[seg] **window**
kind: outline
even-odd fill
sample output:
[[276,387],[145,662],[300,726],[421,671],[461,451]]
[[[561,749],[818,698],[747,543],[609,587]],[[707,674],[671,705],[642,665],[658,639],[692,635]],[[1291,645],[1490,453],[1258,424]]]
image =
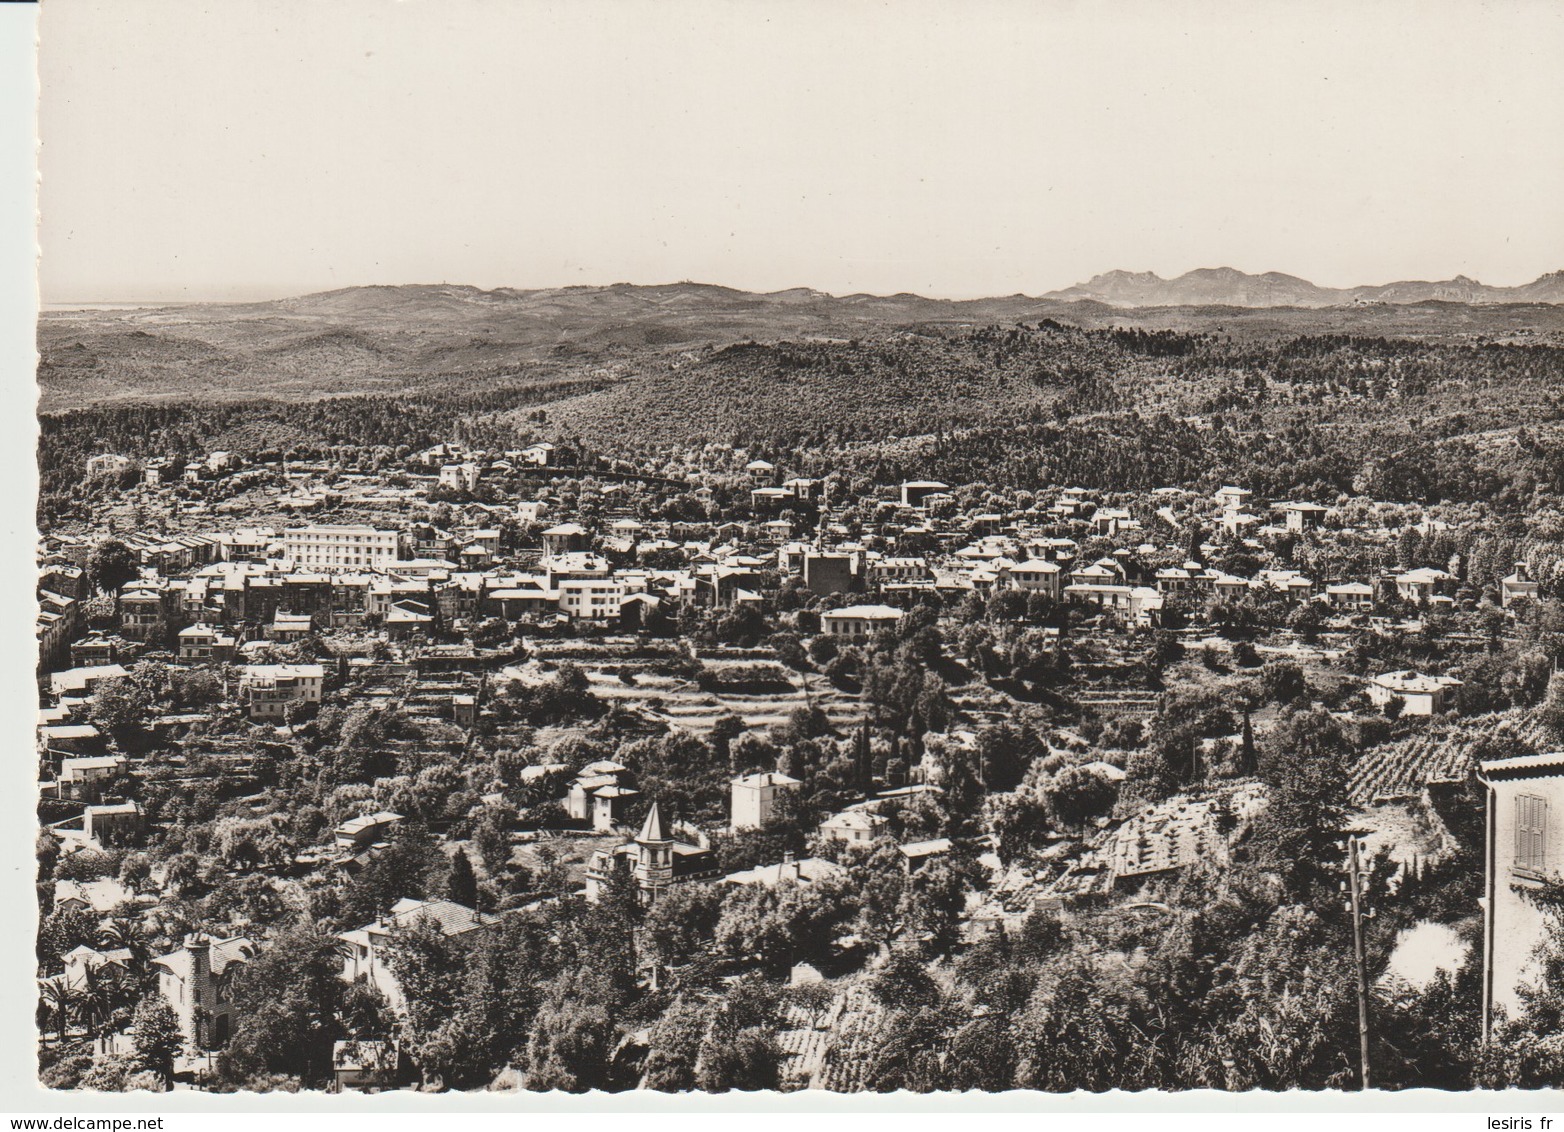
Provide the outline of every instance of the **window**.
[[1519,795],[1516,800],[1516,831],[1515,868],[1540,873],[1545,867],[1545,847],[1547,812],[1547,800],[1533,795]]

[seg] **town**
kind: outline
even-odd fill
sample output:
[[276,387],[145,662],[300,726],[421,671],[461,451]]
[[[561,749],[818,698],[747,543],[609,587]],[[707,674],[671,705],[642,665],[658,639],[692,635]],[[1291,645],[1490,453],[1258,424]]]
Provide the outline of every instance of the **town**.
[[1564,969],[1559,930],[1532,894],[1550,889],[1548,809],[1564,805],[1563,688],[1557,677],[1564,575],[1559,543],[1489,521],[1470,506],[1352,495],[1273,500],[1219,479],[1124,491],[1042,483],[1028,489],[832,471],[778,447],[716,449],[660,461],[524,434],[513,447],[473,443],[90,454],[78,469],[80,510],[43,526],[39,588],[39,1051],[45,1085],[107,1089],[870,1089],[1349,1088],[1370,1084],[1357,1003],[1369,1000],[1375,1087],[1525,1083],[1540,1063],[1535,968]]

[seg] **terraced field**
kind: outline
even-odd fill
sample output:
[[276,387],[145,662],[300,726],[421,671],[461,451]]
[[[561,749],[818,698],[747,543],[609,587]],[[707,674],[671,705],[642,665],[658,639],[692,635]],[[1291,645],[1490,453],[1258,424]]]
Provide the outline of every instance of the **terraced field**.
[[1350,772],[1348,786],[1350,801],[1359,806],[1420,793],[1427,781],[1461,779],[1473,770],[1472,750],[1480,740],[1488,738],[1513,738],[1532,745],[1546,744],[1542,725],[1528,712],[1513,710],[1460,720],[1433,721],[1415,735],[1366,751]]
[[[589,680],[592,694],[605,702],[635,709],[670,725],[702,736],[710,731],[718,717],[729,712],[742,718],[747,727],[760,728],[782,724],[797,707],[819,707],[838,731],[854,728],[863,718],[863,705],[857,696],[839,691],[818,674],[804,674],[781,668],[792,690],[749,694],[728,690],[703,688],[696,680],[666,673],[668,656],[640,655],[628,647],[608,647],[597,656],[575,655],[566,658],[581,666]],[[776,666],[776,656],[768,650],[734,650],[734,654],[703,653],[700,664],[714,673],[762,664]],[[535,661],[522,668],[523,678],[544,679],[549,674]],[[537,657],[546,664],[554,660],[545,649]]]
[[841,1019],[851,990],[837,995],[826,1009],[817,1013],[796,1005],[785,1006],[782,1023],[779,1027],[777,1038],[782,1054],[779,1077],[783,1091],[813,1087],[833,1040],[833,1031]]
[[869,1057],[876,1046],[879,1032],[884,1021],[886,1011],[876,1000],[864,981],[856,981],[848,986],[833,1006],[828,1039],[811,1069],[810,1086],[836,1092],[856,1092],[864,1089]]
[[[606,701],[633,707],[682,729],[701,735],[710,731],[718,717],[726,713],[737,714],[750,729],[782,724],[791,712],[800,707],[819,706],[838,730],[853,728],[862,719],[863,709],[857,698],[838,691],[818,675],[792,674],[794,690],[790,693],[745,694],[707,691],[693,681],[651,673],[633,674],[634,684],[626,684],[618,675],[587,668],[592,694]],[[742,662],[706,662],[709,667]]]

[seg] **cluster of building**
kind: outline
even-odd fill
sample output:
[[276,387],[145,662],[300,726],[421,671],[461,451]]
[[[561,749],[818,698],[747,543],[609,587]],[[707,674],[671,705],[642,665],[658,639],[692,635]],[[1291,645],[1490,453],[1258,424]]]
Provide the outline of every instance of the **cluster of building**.
[[[119,593],[119,636],[132,641],[178,644],[183,660],[226,659],[247,640],[298,641],[317,631],[373,627],[394,639],[462,629],[472,618],[539,619],[642,625],[662,606],[759,604],[766,591],[793,577],[814,594],[879,598],[828,614],[824,632],[853,638],[873,633],[916,593],[1017,592],[1089,607],[1126,626],[1156,627],[1168,600],[1235,600],[1257,592],[1353,614],[1400,602],[1435,609],[1453,604],[1458,578],[1443,569],[1423,568],[1320,582],[1292,569],[1261,569],[1242,577],[1194,560],[1168,561],[1168,551],[1144,540],[1144,524],[1124,508],[1100,505],[1083,489],[1065,489],[1050,503],[1010,514],[958,509],[949,485],[928,480],[901,483],[894,498],[874,502],[869,522],[848,527],[822,500],[822,481],[797,477],[782,480],[775,466],[759,459],[748,464],[753,510],[750,520],[700,523],[646,520],[625,507],[594,521],[568,515],[520,545],[502,545],[501,515],[532,527],[547,522],[548,501],[471,506],[479,522],[451,533],[424,522],[392,526],[354,523],[226,529],[166,536],[143,533],[122,536],[143,574]],[[46,539],[38,631],[45,663],[59,663],[81,635],[86,565],[93,539]],[[1266,524],[1247,489],[1229,486],[1216,493],[1214,521],[1243,539],[1313,530],[1332,513],[1320,504],[1288,502],[1275,505],[1283,522]],[[415,454],[408,463],[462,479],[519,464],[548,468],[558,451],[545,444],[482,460],[449,443]],[[1165,491],[1156,515],[1183,530],[1214,520],[1188,493]],[[1497,584],[1504,606],[1536,598],[1539,585],[1521,564]],[[1114,552],[1083,561],[1081,538],[1119,542]],[[234,456],[216,452],[200,466],[228,467]],[[710,487],[693,487],[691,495],[710,498]]]
[[[787,476],[768,460],[749,461],[738,492],[751,513],[720,521],[659,520],[633,508],[634,491],[615,484],[610,506],[567,513],[556,499],[461,505],[468,521],[449,531],[427,521],[259,524],[173,535],[121,535],[140,574],[114,593],[114,626],[88,631],[89,563],[96,539],[47,536],[39,582],[40,763],[50,800],[76,812],[50,826],[64,840],[106,846],[142,830],[141,807],[114,792],[133,767],[88,720],[94,695],[138,656],[159,655],[184,666],[227,665],[225,694],[258,723],[287,724],[354,671],[348,664],[274,660],[272,650],[336,633],[381,637],[415,658],[413,676],[430,676],[458,726],[472,726],[489,659],[472,646],[451,646],[492,619],[569,634],[642,629],[687,607],[758,608],[784,584],[821,597],[820,633],[859,643],[896,624],[919,595],[1017,594],[1090,611],[1107,628],[1155,629],[1171,602],[1236,601],[1258,594],[1348,615],[1396,606],[1424,609],[1453,604],[1459,579],[1447,571],[1423,568],[1318,582],[1293,569],[1256,569],[1244,577],[1207,566],[1209,544],[1184,554],[1146,541],[1152,514],[1099,503],[1085,489],[1066,489],[1023,511],[1004,513],[959,504],[960,490],[934,480],[908,480],[882,498],[832,508],[825,480]],[[842,867],[821,857],[786,858],[724,875],[705,831],[665,819],[657,800],[644,799],[628,767],[600,759],[569,775],[564,765],[525,768],[552,789],[574,829],[612,841],[590,855],[583,877],[588,896],[626,879],[648,903],[676,884],[809,885],[842,879]],[[1507,895],[1552,876],[1564,767],[1543,756],[1483,764],[1490,790],[1488,987],[1499,1004],[1525,964],[1508,941],[1537,935],[1537,919]],[[1225,855],[1230,824],[1247,820],[1263,799],[1243,787],[1212,798],[1175,801],[1126,823],[1054,881],[1044,898],[1091,892]],[[222,1046],[236,1023],[229,981],[264,943],[193,933],[154,965],[192,1048]],[[1331,521],[1330,508],[1300,501],[1261,508],[1246,489],[1225,486],[1210,500],[1179,491],[1155,492],[1155,518],[1183,531],[1215,526],[1259,552],[1265,538],[1302,534]],[[489,477],[568,464],[568,454],[547,443],[495,454],[442,443],[407,458],[423,480],[409,490],[359,479],[359,498],[396,507],[439,490],[471,496]],[[427,921],[452,938],[489,931],[501,917],[446,900],[405,900],[379,919],[341,934],[344,979],[369,981],[398,1009],[405,1000],[385,954],[398,928]],[[868,846],[886,840],[894,808],[938,786],[920,782],[878,790],[822,820],[817,834],[833,846]],[[329,846],[309,858],[352,873],[385,848],[402,815],[378,808],[336,826]],[[1459,679],[1399,670],[1369,680],[1369,700],[1416,716],[1446,711]],[[801,782],[767,770],[731,781],[730,830],[758,829],[774,821]],[[338,1049],[338,1079],[348,1085],[389,1082],[405,1067],[386,1042]],[[244,459],[218,451],[196,462],[146,461],[146,485],[244,476]],[[1522,564],[1497,584],[1505,607],[1538,598],[1539,586]],[[953,849],[949,840],[928,838],[897,845],[909,873]],[[354,488],[305,488],[274,500],[277,510],[309,510]],[[81,948],[67,959],[66,980],[94,965],[125,963],[118,951]],[[124,475],[127,458],[101,454],[88,462],[91,475]],[[688,495],[709,503],[711,487],[690,485]],[[189,720],[148,721],[177,729]]]

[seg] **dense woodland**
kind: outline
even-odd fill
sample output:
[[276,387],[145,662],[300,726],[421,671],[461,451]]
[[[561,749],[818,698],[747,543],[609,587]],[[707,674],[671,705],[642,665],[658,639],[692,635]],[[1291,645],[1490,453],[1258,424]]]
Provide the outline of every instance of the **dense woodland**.
[[659,459],[713,445],[787,456],[806,473],[862,468],[884,483],[912,475],[1014,488],[1064,482],[1104,491],[1241,481],[1270,498],[1369,495],[1411,502],[1485,501],[1504,511],[1528,507],[1536,492],[1564,492],[1564,441],[1551,426],[1564,411],[1564,349],[1548,346],[1468,346],[1334,336],[1294,337],[1271,341],[1131,330],[1084,331],[1045,321],[1037,327],[897,334],[852,342],[752,343],[671,354],[650,351],[610,373],[593,364],[535,379],[435,377],[419,392],[295,401],[127,403],[42,416],[43,513],[71,497],[87,455],[107,450],[140,457],[219,449],[314,456],[342,444],[422,447],[450,437],[502,449],[537,438],[566,439],[609,460]]

